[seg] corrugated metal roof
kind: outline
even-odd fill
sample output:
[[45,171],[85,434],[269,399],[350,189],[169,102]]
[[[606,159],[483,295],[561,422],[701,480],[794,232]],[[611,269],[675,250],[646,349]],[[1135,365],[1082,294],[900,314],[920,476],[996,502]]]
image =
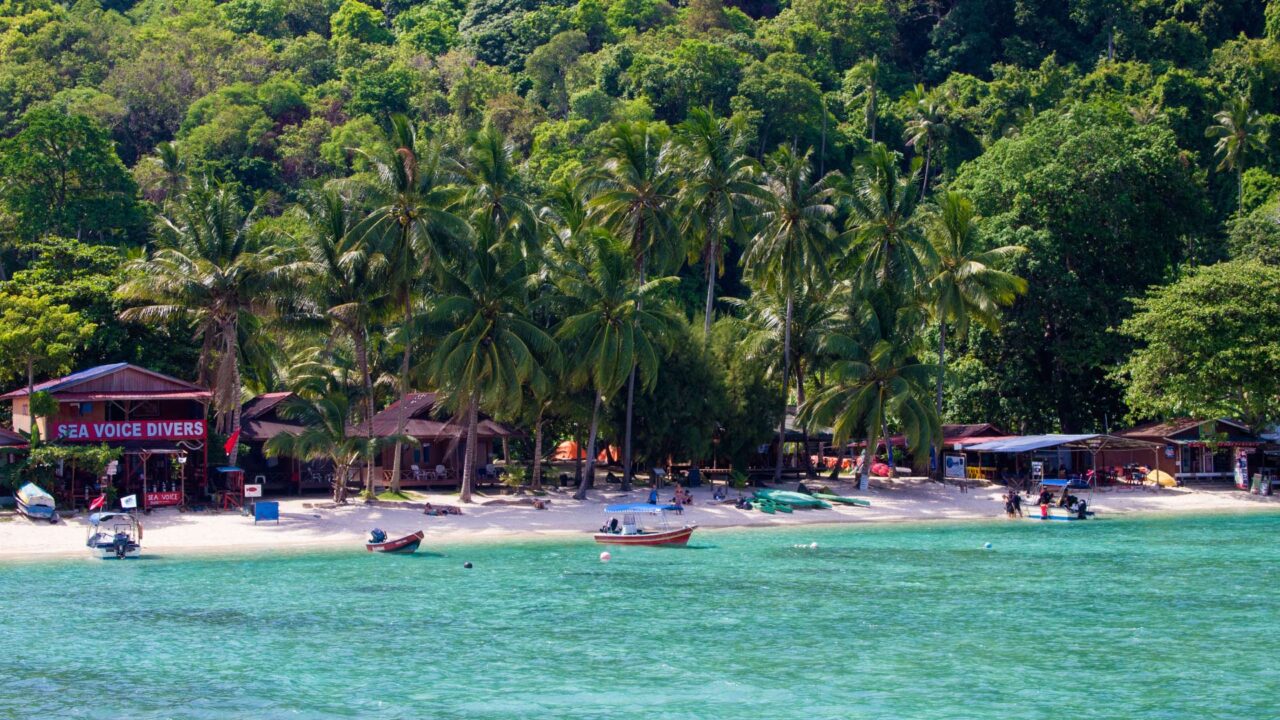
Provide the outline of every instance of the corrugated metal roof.
[[[141,389],[137,392],[184,392],[201,393],[205,397],[209,396],[209,391],[194,384],[144,368],[126,363],[114,363],[94,367],[79,371],[63,377],[45,381],[35,385],[34,390],[38,392],[44,391],[61,396],[72,388],[127,370],[146,376],[150,379],[173,386],[168,390]],[[0,400],[8,400],[27,396],[27,387],[22,387],[0,396]],[[114,397],[120,397],[116,391],[95,390],[97,392]]]

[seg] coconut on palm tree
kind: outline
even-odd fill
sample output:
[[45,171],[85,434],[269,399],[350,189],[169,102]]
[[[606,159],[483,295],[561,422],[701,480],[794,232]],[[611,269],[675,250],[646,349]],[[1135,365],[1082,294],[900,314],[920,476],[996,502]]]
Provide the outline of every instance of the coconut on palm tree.
[[456,266],[441,272],[440,295],[429,311],[430,322],[448,331],[428,361],[427,370],[435,385],[445,393],[440,407],[463,416],[466,424],[465,454],[460,501],[470,502],[474,485],[479,415],[482,410],[495,415],[513,415],[519,410],[525,385],[541,386],[549,382],[543,366],[559,364],[558,348],[550,336],[527,316],[530,275],[526,258],[483,233],[476,235],[471,250],[460,258]]
[[[241,357],[247,350],[243,330],[271,313],[277,293],[291,285],[289,254],[282,248],[250,232],[248,224],[254,213],[246,213],[233,191],[206,180],[195,185],[181,199],[172,216],[161,216],[157,224],[157,248],[150,256],[131,261],[126,267],[127,279],[116,292],[128,306],[121,314],[122,319],[163,322],[178,320],[190,322],[203,343],[198,365],[198,383],[212,385],[218,431],[232,435],[240,428],[241,386]],[[230,460],[234,464],[238,448],[233,448]]]
[[706,290],[703,331],[704,343],[708,342],[713,314],[718,263],[722,260],[725,242],[731,239],[744,240],[751,201],[763,198],[763,190],[757,182],[761,166],[745,152],[745,136],[731,120],[717,118],[711,110],[698,108],[690,111],[688,118],[678,128],[677,141],[688,163],[679,196],[684,215],[682,231],[689,240],[689,263],[702,261],[706,275]]
[[[746,271],[764,290],[776,293],[784,300],[782,383],[784,407],[789,385],[789,361],[791,354],[791,330],[795,297],[800,293],[814,290],[826,276],[827,264],[835,255],[834,230],[831,222],[836,208],[832,203],[836,173],[817,179],[811,161],[811,151],[798,155],[784,147],[770,156],[764,182],[767,197],[760,212],[760,225],[744,257]],[[786,425],[785,407],[780,425],[774,476],[775,483],[781,479]]]
[[[938,201],[939,211],[930,229],[929,238],[931,249],[926,263],[928,304],[939,329],[938,368],[935,403],[939,419],[943,414],[943,397],[948,327],[954,326],[957,338],[964,340],[973,321],[992,330],[997,329],[1000,307],[1010,305],[1018,295],[1027,292],[1026,280],[1000,268],[1027,249],[1020,246],[985,247],[979,236],[974,208],[971,202],[958,192],[943,193]],[[942,474],[941,447],[937,443],[934,447],[938,480]]]
[[[398,114],[391,117],[388,141],[391,149],[387,154],[367,156],[376,174],[382,204],[373,210],[361,225],[361,231],[377,238],[390,270],[388,283],[401,313],[399,340],[402,355],[399,376],[400,411],[397,420],[396,436],[403,435],[407,421],[409,379],[413,341],[414,301],[424,274],[440,262],[469,230],[465,222],[448,209],[456,201],[457,189],[448,183],[442,147],[428,137],[419,137],[419,129],[405,116]],[[392,482],[398,483],[402,473],[402,445],[397,444],[393,454]]]
[[[648,266],[652,265],[658,274],[675,267],[684,254],[677,217],[679,178],[673,166],[674,150],[662,136],[657,125],[643,122],[623,122],[612,127],[606,145],[607,160],[602,174],[592,178],[590,184],[595,192],[588,205],[603,224],[628,243],[636,270],[635,279],[637,286],[645,285]],[[627,383],[627,403],[623,455],[623,489],[629,489],[633,478],[632,427],[634,404],[635,374],[633,369]]]
[[561,321],[556,334],[569,348],[568,378],[572,386],[592,390],[593,406],[587,446],[587,465],[575,497],[583,500],[594,478],[600,410],[605,401],[638,374],[645,389],[652,387],[665,346],[665,341],[684,321],[655,298],[655,294],[679,281],[673,277],[654,279],[637,286],[634,281],[632,259],[628,245],[605,232],[598,231],[585,238],[579,257],[561,267],[560,288],[564,298],[566,317]]

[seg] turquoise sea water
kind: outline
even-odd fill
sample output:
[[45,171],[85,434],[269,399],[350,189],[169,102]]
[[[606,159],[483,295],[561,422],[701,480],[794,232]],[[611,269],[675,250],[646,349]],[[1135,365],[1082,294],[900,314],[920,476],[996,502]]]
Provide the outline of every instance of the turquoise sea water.
[[1267,718],[1280,717],[1280,571],[1280,514],[1042,524],[1014,522],[698,532],[690,549],[612,548],[613,561],[603,565],[591,540],[447,547],[412,557],[374,556],[360,551],[261,557],[167,557],[125,562],[70,560],[0,566],[5,681],[0,686],[0,717],[187,718],[361,717],[416,718]]

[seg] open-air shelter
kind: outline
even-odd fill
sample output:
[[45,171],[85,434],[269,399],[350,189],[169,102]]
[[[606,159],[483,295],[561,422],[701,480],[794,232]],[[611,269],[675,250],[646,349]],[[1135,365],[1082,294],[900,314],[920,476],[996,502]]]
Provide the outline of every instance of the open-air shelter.
[[1104,451],[1115,450],[1147,451],[1151,453],[1152,467],[1156,467],[1161,444],[1133,438],[1106,434],[1044,434],[1040,435],[1017,436],[958,446],[966,452],[1005,454],[1034,458],[1038,454],[1056,454],[1060,451],[1087,453],[1093,470],[1093,479],[1089,484],[1091,489],[1096,485],[1098,476],[1098,455]]

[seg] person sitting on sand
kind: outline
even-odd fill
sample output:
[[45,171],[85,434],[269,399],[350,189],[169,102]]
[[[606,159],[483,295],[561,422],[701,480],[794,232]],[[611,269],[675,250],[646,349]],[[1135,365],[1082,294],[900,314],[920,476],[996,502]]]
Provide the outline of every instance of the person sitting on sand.
[[722,485],[717,485],[713,491],[712,499],[716,502],[723,501],[727,496],[727,487]]
[[674,491],[673,502],[678,505],[683,506],[683,505],[692,504],[692,496],[683,488],[681,484],[677,483]]
[[544,510],[546,509],[546,505],[545,501],[539,498],[533,498],[532,505],[535,509]]

